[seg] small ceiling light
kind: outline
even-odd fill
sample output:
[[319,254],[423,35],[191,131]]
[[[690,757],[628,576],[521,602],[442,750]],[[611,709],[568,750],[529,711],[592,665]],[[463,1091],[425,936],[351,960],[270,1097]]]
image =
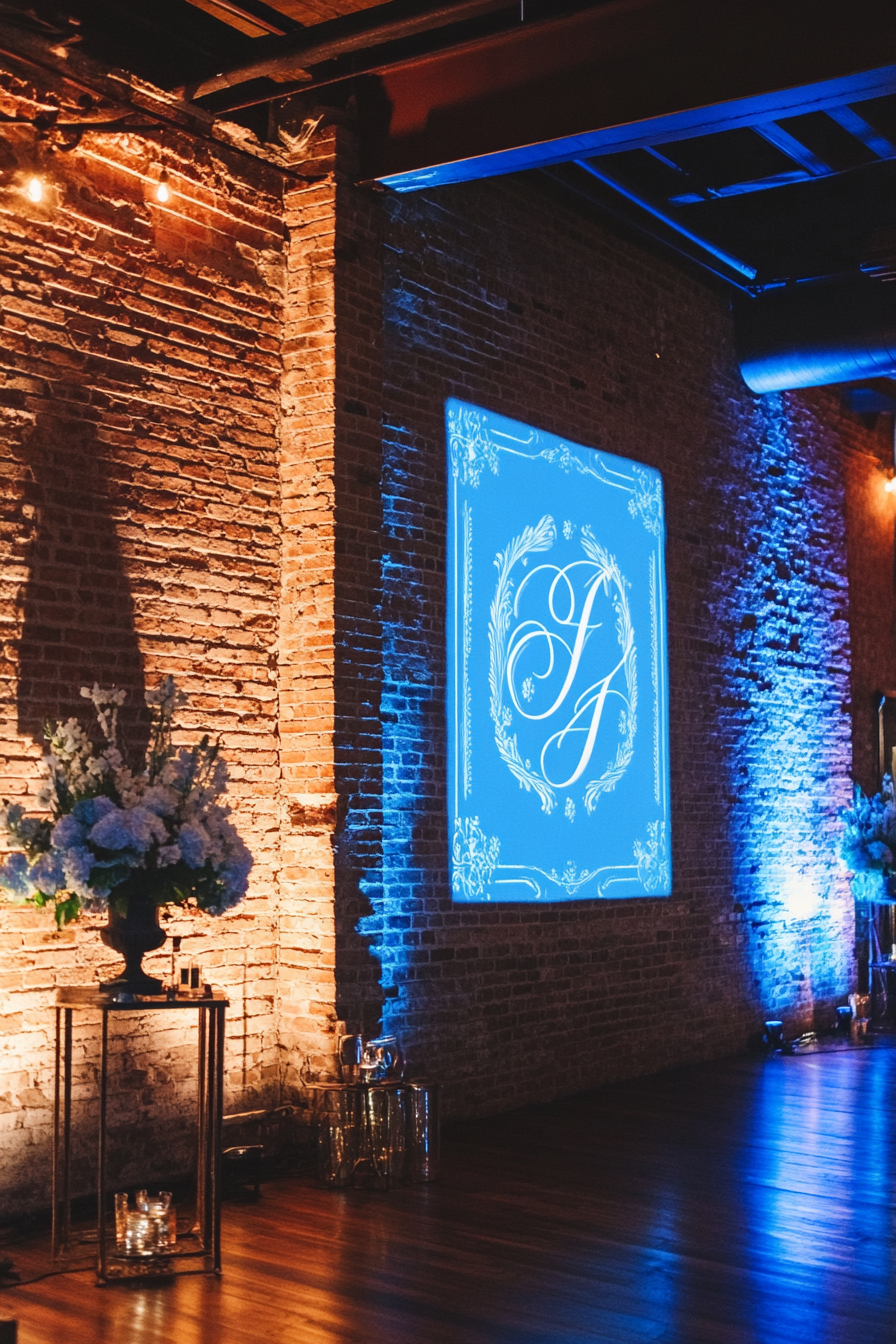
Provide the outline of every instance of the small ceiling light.
[[163,169],[156,190],[156,198],[161,203],[166,203],[170,198],[170,190],[168,186],[168,176],[167,171]]
[[42,179],[35,175],[29,179],[26,189],[26,193],[29,199],[34,203],[38,203],[43,200],[44,192],[44,185]]

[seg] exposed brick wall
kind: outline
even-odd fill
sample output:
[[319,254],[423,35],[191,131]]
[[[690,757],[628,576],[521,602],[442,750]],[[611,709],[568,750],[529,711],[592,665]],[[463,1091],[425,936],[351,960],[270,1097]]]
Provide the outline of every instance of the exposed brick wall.
[[[892,417],[882,417],[876,434],[848,413],[841,413],[837,431],[844,446],[849,588],[849,617],[852,654],[851,689],[855,777],[867,791],[878,788],[878,705],[880,693],[896,694],[896,577],[893,558],[894,496],[882,490],[882,470],[892,466]],[[878,450],[877,455],[869,451],[869,446]]]
[[[374,1004],[364,1018],[374,1030],[379,1013],[378,967],[352,935],[363,908],[361,873],[379,865],[380,806],[379,659],[381,396],[381,295],[379,218],[375,198],[350,186],[355,164],[352,138],[342,129],[328,128],[303,167],[309,181],[286,192],[285,217],[290,238],[284,334],[282,461],[284,542],[280,662],[282,766],[290,833],[285,835],[281,937],[282,988],[280,1042],[287,1064],[286,1085],[298,1086],[300,1063],[311,1077],[325,1075],[333,1069],[333,1037],[319,1039],[319,1022],[335,1030],[340,1004],[335,978],[337,954],[350,979]],[[354,820],[351,833],[339,829],[348,811]]]
[[[249,899],[220,921],[177,914],[169,925],[229,995],[227,1103],[241,1106],[278,1093],[277,946],[280,793],[276,663],[280,566],[278,450],[284,260],[281,174],[235,155],[166,131],[160,143],[142,135],[86,134],[76,150],[50,155],[24,126],[4,132],[4,172],[0,200],[0,429],[2,448],[2,620],[0,795],[33,800],[37,785],[41,718],[84,711],[80,683],[124,684],[139,707],[144,686],[172,671],[192,699],[182,724],[186,741],[207,729],[220,734],[231,769],[235,817],[256,858]],[[0,905],[0,1204],[6,1209],[47,1199],[53,1064],[51,994],[56,983],[91,983],[117,960],[99,941],[95,919],[57,936],[44,914]],[[132,1148],[153,1146],[164,1165],[189,1163],[190,1135],[181,1122],[193,1063],[194,1027],[152,1033],[144,1022],[133,1024],[116,1112],[122,1125],[156,1104],[161,1128],[133,1127]],[[36,163],[46,175],[49,201],[31,206],[21,188]],[[98,1023],[77,1028],[78,1060],[84,1067],[97,1057]],[[161,167],[167,167],[173,197],[162,207],[151,195]],[[139,747],[145,723],[138,712],[127,723],[130,742]],[[165,949],[146,960],[157,972],[167,964]],[[85,1130],[82,1173],[95,1152]],[[29,93],[9,77],[10,93]]]
[[[383,639],[383,888],[361,929],[384,967],[385,1024],[404,1037],[415,1065],[446,1081],[448,1113],[485,1111],[739,1048],[769,1013],[786,1017],[789,1029],[824,1022],[853,982],[851,897],[837,860],[837,811],[848,798],[851,755],[847,525],[859,587],[870,579],[884,606],[854,592],[863,667],[853,667],[854,686],[871,676],[867,658],[891,667],[892,509],[879,504],[886,425],[872,432],[841,412],[834,391],[755,399],[738,376],[727,304],[673,265],[618,239],[520,178],[384,199],[385,325]],[[560,435],[652,464],[663,472],[667,504],[674,894],[671,899],[477,908],[451,905],[446,868],[444,652],[446,495],[443,403],[452,394]]]
[[334,1019],[333,836],[337,803],[333,751],[334,718],[334,605],[333,576],[335,543],[334,428],[335,333],[333,281],[335,210],[332,146],[324,143],[315,181],[287,190],[284,205],[289,239],[283,349],[281,461],[283,546],[281,581],[282,616],[279,653],[281,762],[286,792],[282,884],[284,903],[280,952],[281,965],[292,973],[281,997],[280,1045],[289,1069],[288,1082],[298,1086],[301,1061],[294,1048],[307,1040],[316,1005],[323,1004]]
[[[309,181],[286,192],[285,217],[290,239],[285,317],[282,442],[283,554],[280,666],[282,763],[287,802],[280,955],[282,988],[280,1041],[290,1087],[299,1084],[299,1065],[312,1077],[333,1069],[332,1041],[316,1037],[322,1015],[331,1025],[348,1020],[354,1029],[376,1031],[382,1003],[378,963],[356,936],[357,922],[368,913],[381,866],[382,800],[380,706],[381,629],[382,301],[380,208],[377,197],[350,185],[357,171],[353,137],[339,127],[323,132],[303,169]],[[286,965],[294,970],[287,990]]]

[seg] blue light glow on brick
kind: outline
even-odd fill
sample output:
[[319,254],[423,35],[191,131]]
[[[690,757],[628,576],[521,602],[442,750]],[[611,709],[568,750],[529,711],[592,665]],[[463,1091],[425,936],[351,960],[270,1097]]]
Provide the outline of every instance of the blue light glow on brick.
[[801,422],[798,403],[778,394],[757,404],[737,482],[728,489],[735,543],[742,551],[738,581],[717,607],[730,740],[728,756],[731,801],[726,840],[731,849],[735,896],[744,908],[747,960],[759,1006],[771,1014],[845,994],[851,983],[851,906],[839,857],[837,811],[846,802],[851,755],[849,717],[849,646],[842,486],[833,453],[819,451],[817,421]]
[[[722,335],[710,351],[701,329],[702,301],[689,307],[675,338],[680,370],[666,356],[640,368],[625,344],[629,328],[612,307],[599,309],[633,392],[626,401],[595,399],[591,421],[568,413],[579,443],[598,442],[662,471],[666,494],[671,750],[675,883],[668,901],[538,904],[454,904],[451,899],[445,761],[447,511],[443,406],[450,396],[481,406],[494,405],[563,434],[568,416],[552,353],[530,392],[523,384],[546,331],[559,349],[589,320],[561,285],[555,314],[514,287],[517,242],[491,230],[494,212],[468,190],[462,197],[389,196],[390,228],[384,291],[387,363],[383,425],[381,619],[382,868],[371,854],[356,865],[370,913],[354,925],[378,968],[384,1028],[395,1031],[426,1070],[453,1081],[474,1110],[509,1096],[506,1086],[487,1094],[506,1040],[519,1066],[527,1020],[549,1021],[577,1009],[614,1031],[620,995],[636,1007],[618,1028],[620,1057],[630,1041],[663,1051],[660,1000],[677,1020],[695,1015],[701,1028],[676,1057],[740,1046],[769,1015],[811,1027],[816,1006],[843,997],[854,986],[852,902],[839,854],[838,812],[849,796],[852,763],[843,426],[826,394],[753,397],[741,384]],[[480,288],[480,277],[494,274],[496,297]]]
[[360,920],[357,931],[370,941],[370,952],[380,961],[383,992],[382,1030],[407,1029],[412,1008],[404,986],[414,977],[414,958],[439,922],[439,908],[448,906],[444,808],[444,638],[439,620],[444,609],[444,562],[436,559],[444,544],[444,522],[433,524],[431,502],[419,496],[419,450],[410,433],[397,426],[384,427],[383,507],[381,720],[382,724],[382,872],[371,872],[361,886],[374,911]]
[[[733,913],[718,934],[723,943],[738,942],[744,995],[758,1014],[810,1018],[815,1004],[841,997],[852,987],[852,905],[839,856],[837,812],[848,799],[851,756],[849,713],[849,647],[842,479],[836,450],[818,440],[818,421],[794,398],[775,396],[753,403],[722,454],[718,507],[730,518],[730,553],[713,561],[717,649],[703,652],[718,679],[719,711],[707,712],[703,732],[716,734],[729,790],[700,802],[715,818],[712,829],[728,859]],[[394,426],[386,429],[384,484],[383,641],[383,866],[364,885],[374,911],[357,926],[382,967],[383,1026],[413,1040],[416,1025],[430,1035],[439,1014],[439,986],[465,956],[475,956],[476,931],[463,935],[464,914],[450,901],[444,765],[444,505],[420,484],[420,446],[410,431]]]

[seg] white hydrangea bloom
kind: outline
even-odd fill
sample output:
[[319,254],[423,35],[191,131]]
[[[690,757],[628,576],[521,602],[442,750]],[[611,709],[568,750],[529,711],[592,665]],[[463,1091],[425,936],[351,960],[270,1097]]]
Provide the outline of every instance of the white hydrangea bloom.
[[145,790],[145,781],[138,777],[127,767],[123,766],[120,770],[115,772],[113,779],[116,791],[124,807],[132,807],[139,803]]
[[180,800],[179,794],[172,788],[163,784],[155,784],[146,789],[142,794],[140,801],[140,805],[160,817],[172,817],[176,811]]

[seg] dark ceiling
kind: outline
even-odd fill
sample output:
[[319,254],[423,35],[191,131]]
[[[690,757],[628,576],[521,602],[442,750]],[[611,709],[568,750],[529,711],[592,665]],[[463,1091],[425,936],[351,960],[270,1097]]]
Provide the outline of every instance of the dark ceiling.
[[896,93],[670,143],[660,141],[645,148],[577,160],[573,175],[582,190],[591,186],[582,177],[587,174],[640,208],[654,210],[670,230],[686,230],[702,242],[709,260],[747,286],[846,273],[857,265],[865,273],[896,275]]
[[0,26],[73,47],[108,66],[122,67],[215,116],[241,122],[263,141],[328,105],[357,115],[367,177],[400,191],[513,171],[536,171],[559,189],[674,249],[745,297],[803,284],[896,281],[896,5],[887,0],[724,0],[404,0],[270,0],[71,0],[67,5],[1,1]]

